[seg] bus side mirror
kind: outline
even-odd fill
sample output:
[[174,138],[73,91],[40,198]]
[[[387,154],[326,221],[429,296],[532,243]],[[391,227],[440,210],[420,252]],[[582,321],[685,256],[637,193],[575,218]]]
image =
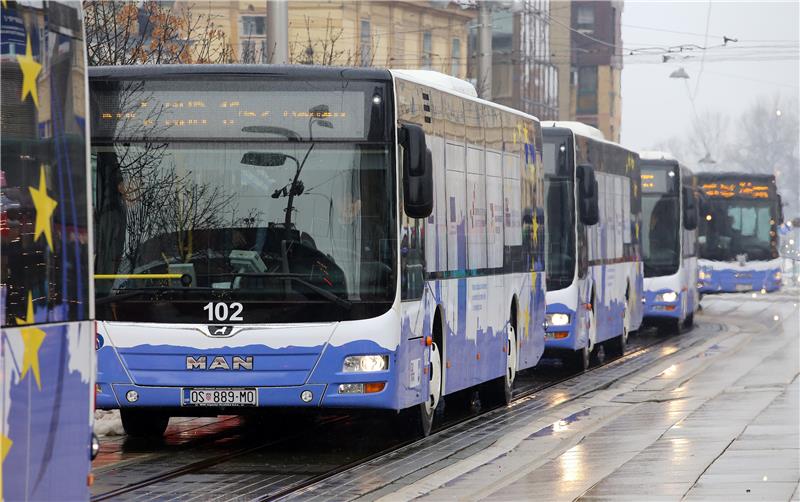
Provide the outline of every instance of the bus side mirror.
[[693,230],[697,228],[698,220],[698,211],[696,198],[691,188],[685,187],[683,189],[683,225],[686,230]]
[[420,126],[413,124],[406,124],[399,130],[399,139],[403,149],[402,169],[403,173],[404,207],[406,214],[412,218],[427,218],[432,213],[433,205],[433,180],[431,151],[427,148],[424,130]]
[[585,225],[589,226],[597,224],[599,220],[599,199],[598,186],[592,166],[583,164],[577,166],[577,173],[579,192],[579,215],[581,222]]
[[783,224],[784,220],[783,206],[782,202],[782,198],[780,194],[777,194],[777,213],[778,219],[776,223],[778,225],[779,225]]

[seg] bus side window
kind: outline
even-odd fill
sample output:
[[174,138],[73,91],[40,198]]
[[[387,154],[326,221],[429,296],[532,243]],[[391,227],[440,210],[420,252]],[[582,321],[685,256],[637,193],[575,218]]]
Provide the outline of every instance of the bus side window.
[[401,258],[401,300],[412,300],[421,298],[424,289],[425,273],[424,250],[424,220],[410,218],[404,214],[401,232],[400,254]]

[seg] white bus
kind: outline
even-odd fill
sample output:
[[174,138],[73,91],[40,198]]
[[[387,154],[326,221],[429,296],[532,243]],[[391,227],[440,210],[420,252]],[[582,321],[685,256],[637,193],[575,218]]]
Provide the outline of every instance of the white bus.
[[581,123],[569,122],[547,122],[543,128],[547,199],[547,314],[546,349],[580,370],[586,369],[597,349],[603,345],[607,354],[624,354],[629,334],[641,325],[643,281],[640,245],[641,201],[638,154],[606,140],[599,130]]
[[640,153],[640,163],[642,183],[642,251],[644,266],[645,309],[644,313],[645,323],[657,325],[665,331],[677,332],[692,325],[694,313],[699,306],[697,248],[697,231],[698,217],[696,185],[692,172],[668,153],[649,151]]
[[251,65],[247,66],[160,66],[92,69],[90,76],[93,124],[92,152],[96,170],[97,314],[102,342],[98,352],[99,408],[120,408],[128,434],[161,435],[170,416],[242,411],[258,407],[368,408],[394,410],[419,434],[428,434],[442,397],[478,385],[486,399],[508,402],[517,370],[535,365],[543,352],[544,288],[543,180],[540,125],[535,118],[477,98],[471,85],[433,72]]

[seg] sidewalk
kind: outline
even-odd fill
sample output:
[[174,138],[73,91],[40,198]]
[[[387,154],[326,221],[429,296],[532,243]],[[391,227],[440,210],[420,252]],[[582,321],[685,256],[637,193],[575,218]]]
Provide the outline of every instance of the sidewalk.
[[548,415],[560,413],[561,418],[517,441],[508,451],[488,461],[466,458],[387,495],[382,500],[406,500],[420,496],[429,500],[634,500],[653,499],[676,500],[787,500],[798,497],[800,477],[800,381],[800,339],[797,302],[790,294],[755,298],[731,295],[704,299],[704,321],[719,321],[727,329],[696,350],[690,350],[667,366],[656,365]]

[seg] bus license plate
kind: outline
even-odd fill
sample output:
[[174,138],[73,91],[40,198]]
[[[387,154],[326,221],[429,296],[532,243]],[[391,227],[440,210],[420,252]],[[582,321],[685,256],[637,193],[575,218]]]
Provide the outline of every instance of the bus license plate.
[[257,406],[257,391],[253,388],[184,388],[183,393],[182,406]]
[[750,291],[752,288],[752,286],[748,284],[737,284],[735,287],[736,291],[740,291],[738,292],[745,291]]

